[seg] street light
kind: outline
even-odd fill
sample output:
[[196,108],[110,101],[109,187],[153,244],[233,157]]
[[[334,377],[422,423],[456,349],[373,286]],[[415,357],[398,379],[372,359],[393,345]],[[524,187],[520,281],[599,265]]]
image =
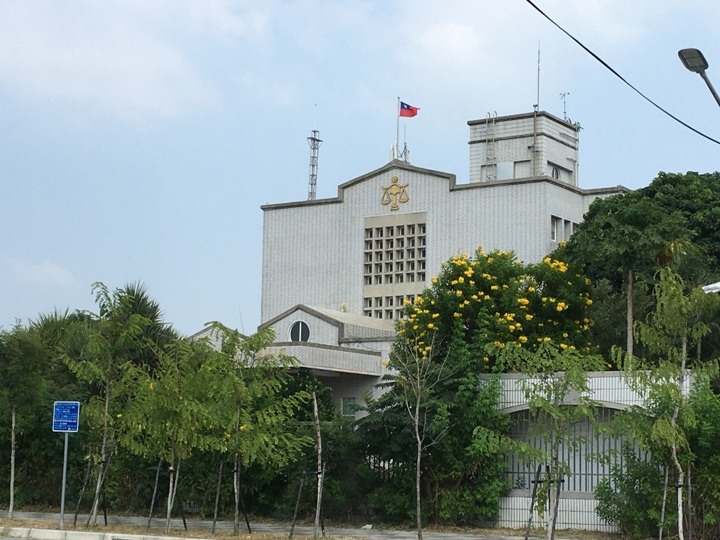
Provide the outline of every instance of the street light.
[[709,66],[707,61],[700,50],[691,48],[678,51],[678,54],[683,64],[688,70],[699,74],[704,80],[719,106],[720,104],[720,97],[709,80],[705,72]]

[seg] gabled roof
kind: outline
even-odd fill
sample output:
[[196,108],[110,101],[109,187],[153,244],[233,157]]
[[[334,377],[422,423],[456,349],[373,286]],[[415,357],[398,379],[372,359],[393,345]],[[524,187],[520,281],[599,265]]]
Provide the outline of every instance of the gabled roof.
[[344,183],[338,186],[338,193],[337,197],[306,201],[301,201],[286,203],[267,204],[261,206],[262,211],[292,207],[320,205],[342,203],[344,200],[345,190],[355,185],[363,182],[369,179],[393,170],[401,169],[431,176],[434,176],[447,181],[452,189],[456,183],[456,176],[453,174],[417,167],[401,160],[392,160],[385,165],[379,168]]
[[260,325],[260,329],[270,326],[296,312],[301,311],[318,318],[338,328],[338,342],[355,342],[365,340],[393,340],[395,336],[395,321],[380,319],[338,311],[299,304]]
[[[222,339],[221,332],[225,332],[229,334],[235,331],[219,322],[213,322],[211,323],[207,323],[205,327],[199,331],[187,337],[188,340],[193,341],[204,339],[208,339],[210,343],[219,349]],[[248,336],[242,333],[239,333],[240,339],[245,340]]]

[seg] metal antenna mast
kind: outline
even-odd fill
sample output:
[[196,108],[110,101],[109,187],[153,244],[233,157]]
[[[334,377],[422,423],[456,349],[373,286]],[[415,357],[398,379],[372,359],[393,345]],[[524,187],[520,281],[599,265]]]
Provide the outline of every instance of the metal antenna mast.
[[311,155],[309,171],[309,185],[308,200],[315,200],[316,198],[317,170],[318,166],[318,154],[320,145],[323,141],[319,139],[319,130],[312,130],[311,136],[307,138],[311,149]]
[[569,93],[571,92],[562,92],[564,93],[560,93],[560,98],[563,102],[563,112],[564,120],[568,122],[568,119],[566,109],[566,97],[571,94]]

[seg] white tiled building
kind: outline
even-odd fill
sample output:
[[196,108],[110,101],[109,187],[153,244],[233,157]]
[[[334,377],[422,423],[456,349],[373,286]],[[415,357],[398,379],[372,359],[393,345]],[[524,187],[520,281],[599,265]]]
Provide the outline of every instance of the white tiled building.
[[[585,190],[577,186],[577,132],[580,127],[543,112],[467,122],[470,128],[470,182],[459,183],[454,174],[420,168],[399,160],[339,185],[337,198],[263,205],[264,213],[262,279],[262,326],[273,326],[279,343],[303,342],[298,357],[302,364],[317,370],[315,355],[324,358],[324,376],[357,373],[366,378],[354,394],[347,385],[334,386],[336,398],[361,399],[363,392],[374,385],[382,371],[352,369],[339,359],[347,348],[375,350],[386,359],[392,339],[393,322],[401,315],[403,301],[421,293],[443,262],[457,253],[472,253],[477,248],[511,250],[524,262],[537,262],[569,236],[595,198],[623,191],[621,187]],[[325,327],[346,328],[350,316],[365,317],[366,332],[349,340],[342,332],[327,333]],[[292,333],[292,322],[306,331]],[[334,347],[335,357],[325,347]],[[382,330],[374,319],[382,320]]]
[[[314,372],[330,387],[345,413],[352,414],[352,404],[361,404],[365,393],[377,394],[376,384],[382,376],[394,336],[394,324],[402,312],[403,302],[420,294],[443,263],[457,253],[473,253],[477,247],[514,251],[521,261],[537,262],[570,236],[595,198],[626,191],[621,187],[587,190],[578,186],[578,126],[543,112],[470,121],[470,182],[458,182],[454,174],[425,169],[397,160],[339,185],[337,198],[263,205],[262,326],[274,328],[278,340],[271,348],[297,357],[301,366]],[[527,515],[529,500],[526,485],[518,485],[512,495],[502,500],[501,525],[520,526]],[[577,495],[567,494],[562,498],[583,518],[565,526],[598,528],[591,492]],[[528,471],[509,462],[509,474],[524,479]],[[508,414],[520,414],[528,407],[521,403],[509,407]],[[622,392],[625,384],[618,379],[610,385]],[[617,405],[603,405],[606,417]]]

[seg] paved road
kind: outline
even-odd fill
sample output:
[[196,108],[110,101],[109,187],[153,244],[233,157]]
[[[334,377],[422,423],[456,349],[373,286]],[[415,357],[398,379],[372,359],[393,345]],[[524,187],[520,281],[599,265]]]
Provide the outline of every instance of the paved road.
[[[371,540],[377,539],[400,540],[413,540],[417,538],[417,533],[413,531],[374,529],[325,527],[325,534],[329,537],[341,537]],[[460,540],[464,539],[485,540],[516,540],[521,537],[479,534],[424,531],[423,536],[425,540]],[[259,523],[251,523],[252,532],[267,533],[288,534],[291,526],[286,523]],[[56,521],[59,529],[60,514],[32,512],[14,512],[14,519]],[[142,526],[147,526],[147,518],[108,515],[108,526],[115,524],[128,524]],[[188,527],[192,529],[211,531],[212,521],[188,520]],[[313,528],[306,526],[296,526],[293,534],[309,536],[313,534]],[[217,524],[218,530],[232,530],[232,522],[222,521]],[[183,529],[182,519],[173,519],[170,526],[175,529]],[[158,528],[165,528],[165,519],[154,519],[152,526]],[[65,513],[65,526],[72,525],[74,515]],[[87,515],[81,515],[77,522],[84,524],[87,520]],[[7,512],[0,510],[0,517],[7,518]],[[102,514],[98,519],[99,524],[103,522]]]

